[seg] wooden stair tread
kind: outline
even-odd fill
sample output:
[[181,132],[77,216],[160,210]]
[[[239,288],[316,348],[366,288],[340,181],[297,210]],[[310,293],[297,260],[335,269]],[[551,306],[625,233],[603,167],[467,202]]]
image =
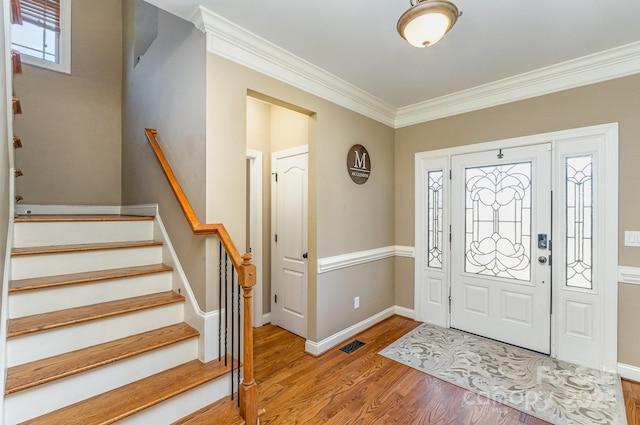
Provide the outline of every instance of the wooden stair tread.
[[161,246],[162,242],[149,240],[149,241],[117,242],[94,243],[86,244],[60,245],[35,247],[30,247],[12,248],[12,257],[18,256],[35,255],[59,253],[79,252],[90,251],[116,249],[120,249],[146,247]]
[[10,7],[10,22],[13,24],[22,25],[23,21],[20,2],[19,0],[11,0]]
[[128,337],[40,360],[8,368],[7,375],[5,393],[10,394],[39,385],[128,358],[198,336],[200,332],[185,323],[179,323]]
[[137,311],[184,301],[184,297],[172,291],[167,291],[153,294],[134,297],[113,301],[34,315],[11,319],[8,322],[8,338],[27,334],[66,326]]
[[14,222],[18,223],[35,222],[90,222],[113,221],[150,221],[154,220],[154,216],[112,215],[92,215],[88,214],[70,215],[58,215],[36,214],[30,214],[28,215],[19,215],[15,217]]
[[14,74],[18,74],[22,73],[22,68],[21,55],[19,51],[14,49],[11,51],[12,65],[12,71]]
[[10,282],[9,294],[23,291],[57,287],[69,285],[98,282],[115,279],[139,276],[172,271],[172,267],[162,264],[152,264],[154,265],[135,266],[120,268],[78,273],[14,280]]
[[237,425],[245,425],[246,423],[240,415],[239,410],[237,406],[236,401],[232,401],[227,398],[224,398],[214,403],[192,413],[171,424],[174,425],[207,425],[214,424]]
[[13,111],[14,115],[18,114],[22,114],[21,102],[20,99],[14,96],[12,99],[12,103]]
[[[223,361],[219,362],[215,360],[205,364],[196,359],[192,361],[141,380],[74,404],[42,416],[23,422],[22,425],[49,425],[54,424],[77,425],[102,425],[111,424],[180,394],[223,375],[229,371],[229,366],[225,367]],[[230,357],[227,364],[231,364]]]

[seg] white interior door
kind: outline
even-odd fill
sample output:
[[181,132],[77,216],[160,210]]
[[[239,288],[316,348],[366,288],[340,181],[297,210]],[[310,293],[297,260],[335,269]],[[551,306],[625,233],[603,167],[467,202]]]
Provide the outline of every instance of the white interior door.
[[548,244],[551,231],[551,153],[549,144],[529,146],[452,156],[451,205],[451,327],[548,354],[550,350],[551,308],[551,275]]
[[295,150],[290,153],[274,153],[273,161],[274,179],[272,218],[274,238],[273,251],[272,308],[272,322],[277,325],[306,339],[307,331],[307,228],[308,153]]

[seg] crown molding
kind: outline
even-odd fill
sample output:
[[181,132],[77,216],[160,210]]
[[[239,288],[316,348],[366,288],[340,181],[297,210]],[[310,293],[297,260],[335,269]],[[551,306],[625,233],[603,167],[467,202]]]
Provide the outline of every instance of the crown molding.
[[395,107],[373,96],[361,89],[310,63],[201,6],[195,12],[190,20],[200,30],[206,34],[208,51],[331,102],[361,114],[391,127],[394,126],[396,111]]
[[208,51],[232,61],[392,127],[399,128],[561,91],[640,73],[640,41],[557,64],[397,109],[393,106],[305,60],[250,32],[228,20],[200,6],[189,19],[199,30],[206,34]]
[[582,57],[465,90],[398,109],[394,128],[398,128],[495,106],[601,82],[640,73],[640,41]]

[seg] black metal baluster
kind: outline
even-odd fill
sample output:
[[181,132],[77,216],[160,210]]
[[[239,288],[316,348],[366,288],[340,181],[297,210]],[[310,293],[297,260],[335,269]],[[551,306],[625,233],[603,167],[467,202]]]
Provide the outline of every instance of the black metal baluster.
[[219,356],[218,360],[221,361],[222,353],[222,252],[223,248],[222,246],[222,242],[219,242],[219,267],[218,269],[219,273],[219,277],[218,281],[219,285],[219,295],[218,299],[219,305],[218,328],[218,346]]
[[238,399],[238,407],[240,407],[240,392],[239,392],[241,377],[240,368],[241,360],[241,335],[242,331],[241,320],[241,305],[240,288],[238,285],[237,300],[237,306],[238,338],[237,356],[238,362],[237,377]]
[[234,317],[235,319],[234,310],[234,280],[235,270],[232,266],[231,271],[231,313],[230,311],[231,319],[231,368],[230,372],[231,376],[231,399],[234,400],[234,382],[233,375],[235,359],[234,358],[234,350],[235,334]]
[[225,326],[224,324],[225,333],[224,348],[225,346],[224,353],[225,354],[224,361],[224,365],[227,366],[228,341],[228,297],[227,290],[228,284],[228,255],[225,250],[225,265],[224,288],[224,295],[225,301],[224,316]]

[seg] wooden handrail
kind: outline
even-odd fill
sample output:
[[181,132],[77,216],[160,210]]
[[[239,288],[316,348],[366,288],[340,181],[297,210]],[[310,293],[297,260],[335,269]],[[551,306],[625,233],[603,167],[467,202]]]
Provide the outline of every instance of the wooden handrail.
[[244,362],[243,375],[243,383],[239,389],[240,401],[240,413],[246,424],[254,425],[258,423],[258,389],[253,374],[253,343],[252,290],[256,283],[256,267],[251,261],[251,254],[240,255],[234,243],[223,224],[219,223],[213,224],[201,224],[162,151],[156,138],[157,130],[148,128],[144,131],[152,147],[179,204],[191,228],[194,235],[217,235],[238,274],[238,284],[243,289],[244,307],[244,321],[243,358]]
[[148,128],[144,130],[147,138],[152,147],[179,204],[192,230],[195,235],[205,235],[216,234],[222,243],[230,258],[237,270],[243,263],[243,259],[223,224],[219,223],[213,224],[201,224],[196,215],[190,203],[173,172],[157,141],[157,130]]

